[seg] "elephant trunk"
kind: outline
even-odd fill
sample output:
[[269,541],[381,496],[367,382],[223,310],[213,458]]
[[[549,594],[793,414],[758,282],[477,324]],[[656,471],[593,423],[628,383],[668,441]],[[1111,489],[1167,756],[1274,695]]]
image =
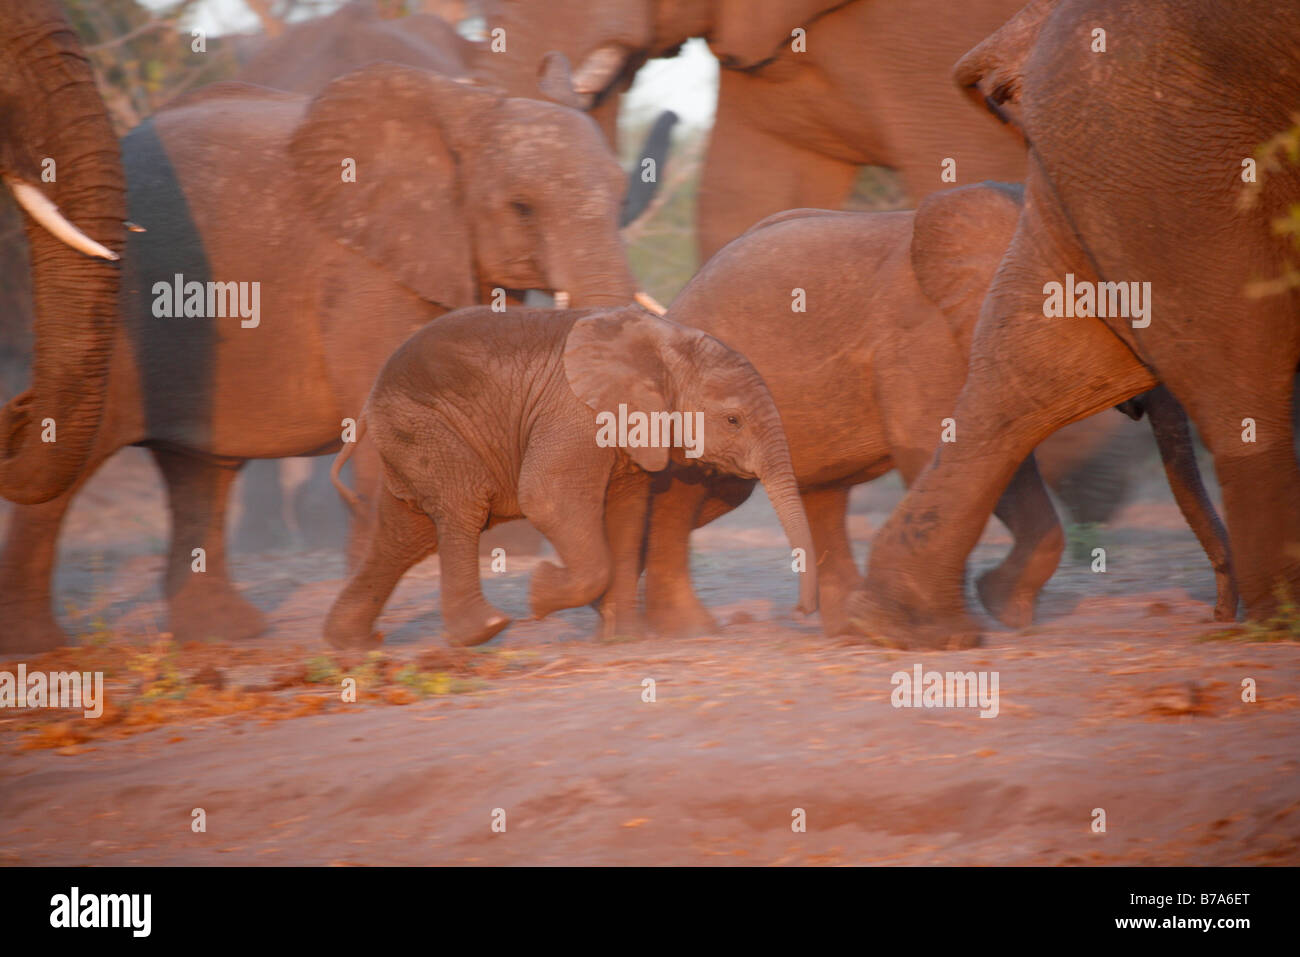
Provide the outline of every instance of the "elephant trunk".
[[[601,242],[590,246],[579,244],[565,251],[564,261],[548,270],[552,290],[566,294],[569,307],[576,308],[607,306],[624,306],[633,302],[638,290],[617,234],[602,236]],[[579,235],[585,235],[588,230],[574,230]]]
[[620,227],[627,227],[647,211],[658,191],[658,185],[664,173],[673,129],[679,120],[678,115],[669,109],[661,113],[647,135],[638,158],[628,175],[628,183],[620,218]]
[[755,473],[761,482],[780,521],[792,548],[802,550],[804,570],[800,575],[800,597],[798,607],[805,614],[812,614],[818,606],[818,590],[816,556],[811,530],[803,506],[785,438],[778,426],[762,444]]
[[[118,266],[69,246],[48,218],[35,218],[30,211],[24,218],[30,253],[35,324],[35,352],[30,389],[10,401],[0,412],[0,495],[19,504],[38,504],[59,496],[76,482],[91,452],[103,411],[119,285]],[[0,143],[0,164],[7,183],[23,183],[30,204],[37,189],[65,221],[106,251],[119,254],[124,245],[125,185],[117,139],[75,34],[52,5],[27,8],[42,15],[23,36],[26,49],[20,63],[35,87],[28,94],[49,115],[58,117],[57,125],[25,126],[21,117],[4,132],[11,142]],[[14,51],[6,49],[3,59],[8,63]],[[48,183],[41,174],[48,169],[53,174]]]

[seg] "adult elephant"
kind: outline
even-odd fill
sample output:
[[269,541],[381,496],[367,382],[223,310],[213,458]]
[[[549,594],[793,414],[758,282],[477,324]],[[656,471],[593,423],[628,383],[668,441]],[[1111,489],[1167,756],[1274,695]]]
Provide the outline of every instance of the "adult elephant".
[[[293,24],[277,37],[264,39],[240,69],[235,79],[273,88],[314,95],[337,77],[381,59],[457,77],[476,79],[516,96],[535,97],[540,92],[558,103],[584,109],[593,106],[591,98],[575,92],[567,74],[547,69],[549,49],[541,49],[535,57],[517,57],[494,51],[493,43],[473,41],[462,36],[451,22],[429,12],[386,18],[372,0],[353,0],[329,15]],[[624,226],[643,212],[653,198],[660,176],[648,182],[640,176],[640,163],[629,178],[623,221]],[[661,173],[669,147],[668,134],[678,117],[668,111],[655,122],[638,157],[653,159]],[[604,107],[592,112],[613,145],[616,115]]]
[[[705,37],[722,67],[716,118],[701,178],[696,228],[701,262],[764,216],[792,207],[841,207],[862,164],[896,168],[913,200],[956,183],[1024,179],[1024,146],[1018,135],[970,109],[948,79],[951,63],[1020,8],[1022,0],[743,0],[607,0],[595,6],[587,0],[485,0],[487,28],[503,30],[504,51],[485,58],[482,68],[508,84],[533,71],[548,51],[561,50],[573,64],[574,94],[587,100],[593,116],[612,138],[619,98],[646,59],[671,55],[690,37]],[[943,180],[944,160],[953,160],[955,179]]]
[[[1213,457],[1222,489],[1236,576],[1249,615],[1265,616],[1274,609],[1279,589],[1300,590],[1300,467],[1291,441],[1293,378],[1300,355],[1300,304],[1294,287],[1264,295],[1249,294],[1248,280],[1285,275],[1288,249],[1270,227],[1300,195],[1300,170],[1285,161],[1264,180],[1253,205],[1242,205],[1244,167],[1262,143],[1294,124],[1300,68],[1300,8],[1257,0],[1226,5],[1209,0],[1035,2],[959,62],[957,81],[1024,131],[1031,148],[1024,212],[986,300],[973,343],[971,369],[954,413],[967,430],[965,441],[939,450],[875,540],[864,590],[851,600],[860,631],[906,645],[966,645],[978,640],[978,630],[965,611],[962,585],[965,562],[998,496],[1027,451],[1058,427],[1163,383],[1188,411]],[[1075,283],[1150,283],[1146,319],[1124,317],[1046,318],[1047,283],[1064,283],[1068,274]]]
[[112,327],[120,276],[116,261],[124,245],[125,183],[116,140],[89,64],[69,23],[53,0],[0,0],[0,177],[24,213],[23,224],[29,250],[36,338],[40,346],[28,390],[11,399],[0,413],[0,496],[18,503],[44,503],[69,489],[83,472],[99,429],[113,340]]
[[[405,66],[378,64],[338,79],[314,99],[237,83],[218,84],[178,101],[133,131],[122,143],[134,221],[148,224],[148,233],[132,235],[104,421],[81,481],[118,448],[132,444],[150,447],[168,486],[174,526],[165,580],[171,630],[177,638],[249,636],[264,627],[260,613],[236,594],[224,567],[226,493],[246,459],[326,453],[340,447],[342,420],[356,417],[375,374],[390,352],[422,324],[455,307],[501,300],[493,289],[534,288],[567,292],[574,305],[624,304],[636,293],[616,230],[623,176],[589,117],[557,105],[515,98]],[[50,608],[49,586],[58,528],[75,488],[47,505],[16,509],[0,564],[0,650],[33,650],[63,640]],[[362,489],[375,484],[378,463],[363,454],[354,459]],[[242,310],[230,317],[235,293]]]

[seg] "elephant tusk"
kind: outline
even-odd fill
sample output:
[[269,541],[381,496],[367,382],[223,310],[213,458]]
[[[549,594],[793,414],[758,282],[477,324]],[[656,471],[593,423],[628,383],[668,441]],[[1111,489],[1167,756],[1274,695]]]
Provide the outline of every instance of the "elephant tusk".
[[555,308],[560,309],[567,309],[570,307],[571,297],[567,291],[559,290],[554,292],[553,296]]
[[16,201],[34,220],[56,238],[73,248],[88,255],[115,261],[119,259],[118,255],[86,235],[59,213],[57,206],[38,189],[15,178],[4,176],[4,181],[12,191]]
[[3,177],[12,192],[16,201],[35,221],[55,237],[69,246],[85,254],[113,261],[121,257],[89,237],[62,216],[57,207],[40,190],[15,178]]
[[664,316],[668,310],[647,293],[643,291],[638,291],[634,297],[635,302],[650,312],[658,316]]
[[626,53],[620,45],[610,44],[597,49],[587,56],[573,73],[571,83],[573,91],[580,94],[594,95],[599,93],[609,86],[621,70],[626,59]]

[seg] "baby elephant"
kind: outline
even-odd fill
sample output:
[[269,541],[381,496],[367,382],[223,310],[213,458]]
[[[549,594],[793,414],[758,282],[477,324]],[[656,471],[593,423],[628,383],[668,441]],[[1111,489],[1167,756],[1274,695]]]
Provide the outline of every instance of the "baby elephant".
[[[821,622],[827,633],[852,632],[848,601],[861,579],[845,524],[850,489],[896,468],[909,485],[947,441],[962,441],[962,424],[951,418],[963,382],[984,295],[1020,220],[1021,189],[986,182],[935,193],[912,211],[855,213],[799,209],[771,216],[718,252],[674,300],[667,318],[709,332],[747,355],[764,378],[780,410],[817,549]],[[644,586],[649,625],[661,634],[689,636],[717,627],[690,586],[689,533],[743,502],[753,484],[718,476],[677,476],[672,467],[654,482]],[[1038,592],[1057,567],[1065,539],[1032,458],[1018,469],[995,511],[1014,536],[1015,544],[1002,563],[982,575],[975,585],[985,607],[1004,624],[1018,628],[1030,624]],[[1237,607],[1226,535],[1202,485],[1184,412],[1172,395],[1160,387],[1126,405],[1125,412],[1149,415],[1176,500],[1212,560],[1218,591],[1216,618],[1232,619]],[[1008,415],[1027,415],[1016,382],[1005,390]]]
[[[496,522],[526,517],[551,541],[564,565],[542,562],[530,581],[530,606],[535,617],[599,600],[604,635],[637,630],[637,584],[651,474],[673,462],[763,482],[792,546],[811,556],[812,541],[776,405],[759,375],[746,359],[709,335],[659,318],[640,308],[565,310],[510,309],[505,315],[477,306],[448,314],[421,328],[387,361],[370,393],[357,434],[369,433],[382,459],[384,477],[377,509],[377,527],[364,558],[331,608],[325,627],[325,639],[337,648],[373,645],[372,624],[404,571],[436,550],[441,556],[441,605],[448,641],[459,646],[486,642],[511,622],[483,598],[479,578],[479,535]],[[809,561],[800,576],[800,610],[816,609],[816,570]],[[356,443],[346,445],[335,462],[334,477],[351,453]]]

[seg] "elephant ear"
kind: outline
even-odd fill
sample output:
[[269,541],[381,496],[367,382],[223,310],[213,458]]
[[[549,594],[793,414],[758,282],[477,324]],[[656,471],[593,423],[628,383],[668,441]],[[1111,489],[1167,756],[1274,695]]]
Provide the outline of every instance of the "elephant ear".
[[719,0],[714,26],[710,36],[710,47],[724,67],[736,69],[747,69],[771,59],[792,42],[794,28],[806,29],[822,14],[845,4],[847,0],[765,0],[761,4],[750,0]]
[[914,275],[924,295],[943,311],[963,350],[967,353],[983,300],[1018,224],[1024,192],[1020,185],[985,182],[932,194],[920,203],[915,213],[910,253]]
[[334,80],[310,102],[288,145],[296,186],[305,207],[326,232],[389,271],[402,284],[425,299],[453,309],[475,303],[477,293],[473,257],[473,234],[460,205],[462,169],[475,123],[500,102],[500,95],[435,74],[391,63],[377,63]]
[[986,108],[1004,122],[1023,130],[1021,100],[1024,68],[1042,27],[1056,0],[1033,0],[995,32],[965,54],[953,68],[954,81],[974,102]]
[[[667,360],[670,353],[688,344],[692,331],[639,309],[602,310],[578,319],[569,332],[564,351],[564,365],[569,384],[575,395],[597,414],[606,412],[618,415],[620,404],[625,405],[629,413],[671,412],[673,391]],[[668,448],[630,447],[625,450],[635,463],[648,471],[660,471],[668,465]]]

